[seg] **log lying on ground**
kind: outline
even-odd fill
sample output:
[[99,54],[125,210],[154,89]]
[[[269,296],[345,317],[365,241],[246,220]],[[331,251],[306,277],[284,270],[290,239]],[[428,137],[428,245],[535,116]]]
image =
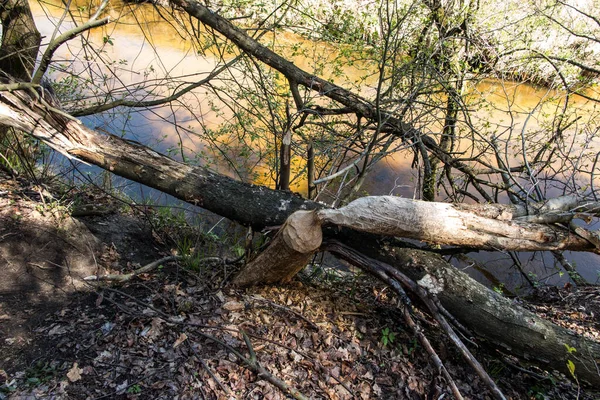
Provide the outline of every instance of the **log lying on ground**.
[[477,205],[459,205],[419,201],[388,196],[366,197],[357,200],[342,209],[333,210],[289,192],[272,190],[266,187],[239,182],[201,167],[194,167],[176,161],[139,144],[89,129],[78,121],[48,110],[25,90],[0,91],[0,125],[11,126],[30,134],[66,156],[96,165],[118,175],[146,185],[245,225],[249,225],[259,230],[268,226],[281,225],[294,211],[319,209],[318,218],[321,223],[330,223],[368,232],[407,237],[440,244],[450,244],[480,248],[523,251],[546,250],[572,250],[598,252],[598,248],[590,241],[561,226],[530,222],[525,218],[543,220],[545,216],[576,208],[589,212],[597,209],[595,203],[583,202],[565,196],[568,201],[555,200],[561,207],[530,207],[530,215],[521,207],[495,204]]
[[[428,290],[434,292],[446,310],[461,323],[469,329],[495,346],[519,357],[550,369],[555,369],[572,378],[567,362],[572,361],[575,366],[574,372],[579,382],[587,382],[593,386],[600,387],[600,343],[578,336],[567,330],[539,317],[514,303],[510,300],[490,290],[451,265],[441,257],[425,251],[395,247],[385,239],[372,238],[368,240],[351,232],[340,238],[350,247],[360,246],[361,252],[371,257],[398,268],[412,279]],[[576,352],[569,354],[566,345],[576,349]]]
[[270,226],[282,225],[292,212],[303,209],[313,209],[321,206],[316,203],[305,199],[295,193],[274,191],[266,187],[243,183],[213,172],[206,168],[186,165],[156,152],[145,146],[111,135],[103,134],[88,128],[79,121],[50,111],[26,90],[0,91],[0,125],[10,126],[28,133],[69,158],[74,158],[100,167],[115,174],[151,187],[194,205],[201,207],[247,226],[252,226],[257,230]]
[[496,249],[521,251],[558,250],[568,249],[582,251],[600,252],[593,243],[565,228],[559,225],[549,225],[532,223],[515,217],[520,217],[517,207],[494,204],[478,205],[467,205],[420,201],[390,196],[367,196],[354,201],[347,206],[336,210],[327,209],[318,211],[318,219],[324,224],[348,227],[355,230],[383,235],[415,239],[431,243],[492,250]]
[[[281,192],[258,186],[240,183],[202,168],[184,165],[140,145],[88,129],[79,122],[46,109],[25,91],[0,92],[0,123],[28,132],[63,154],[97,165],[114,173],[152,187],[241,223],[259,228],[282,223],[294,210],[323,208],[323,206],[286,192]],[[441,279],[446,276],[448,281],[439,297],[445,307],[457,316],[460,322],[497,344],[521,356],[543,356],[557,369],[565,369],[565,344],[578,349],[576,356],[600,359],[598,344],[571,336],[559,327],[535,317],[507,301],[497,299],[495,294],[466,276],[453,277],[454,270],[435,255],[419,251],[417,263],[415,254],[402,250],[387,256],[401,257],[393,261],[385,258],[390,249],[374,246],[374,257],[395,266],[408,274],[419,266],[429,266],[426,273],[431,277],[438,268]],[[594,362],[576,364],[576,374],[581,378],[600,385],[598,374],[594,375]],[[498,221],[508,220],[506,206],[497,206],[496,211],[487,204],[477,212],[479,216],[485,215]],[[593,244],[585,245],[577,238],[561,233],[562,243],[595,251]],[[312,253],[315,245],[311,240],[305,247],[295,245],[297,240],[292,240],[292,251]],[[359,238],[353,245],[362,251],[368,247],[364,234],[353,233],[353,238]],[[280,271],[278,276],[287,279],[299,268],[297,263],[292,271]],[[321,214],[330,218],[339,214],[339,209]],[[522,211],[514,213],[512,218],[522,219]],[[399,225],[394,219],[387,218],[392,225]],[[279,262],[277,268],[283,268],[286,262]],[[422,277],[412,275],[413,279],[421,281]],[[532,230],[537,225],[527,225],[527,229]],[[341,215],[340,219],[348,219],[349,215]],[[475,206],[464,207],[472,212]],[[269,269],[267,263],[261,273]],[[432,215],[441,221],[440,216]],[[510,335],[503,333],[510,330]]]

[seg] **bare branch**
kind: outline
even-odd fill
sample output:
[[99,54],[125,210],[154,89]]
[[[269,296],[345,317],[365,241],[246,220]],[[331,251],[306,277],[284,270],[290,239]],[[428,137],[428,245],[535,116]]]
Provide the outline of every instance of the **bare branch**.
[[104,0],[100,5],[96,12],[87,22],[68,31],[59,36],[50,43],[48,45],[41,59],[38,67],[31,81],[36,84],[40,84],[51,62],[55,52],[61,45],[86,31],[110,23],[110,17],[106,17],[100,20],[97,20],[98,16],[101,14],[108,4],[110,0]]

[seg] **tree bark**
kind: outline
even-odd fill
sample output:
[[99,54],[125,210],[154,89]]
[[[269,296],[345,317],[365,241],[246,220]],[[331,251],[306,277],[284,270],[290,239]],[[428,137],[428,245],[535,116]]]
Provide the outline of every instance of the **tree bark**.
[[[203,167],[194,167],[177,162],[142,145],[110,135],[104,135],[86,127],[78,121],[49,110],[27,91],[0,92],[0,124],[10,126],[29,133],[68,157],[75,157],[132,180],[142,183],[183,200],[259,230],[267,226],[281,225],[293,211],[323,208],[320,204],[285,191],[278,191],[255,185],[242,183],[215,173]],[[338,210],[324,209],[317,214],[320,225],[326,223],[349,227],[356,230],[392,236],[401,236],[436,243],[482,248],[530,251],[535,250],[574,250],[598,252],[598,248],[588,240],[558,225],[551,226],[528,221],[538,217],[541,221],[555,209],[539,207],[540,214],[530,216],[529,220],[523,220],[523,211],[520,207],[501,205],[459,205],[411,200],[388,196],[361,198]],[[562,209],[578,204],[573,198],[556,206]]]
[[275,236],[265,251],[262,252],[244,268],[243,273],[238,274],[233,280],[233,284],[239,286],[250,286],[257,283],[268,284],[286,282],[290,280],[302,269],[306,266],[312,256],[319,248],[322,242],[322,232],[315,211],[298,211],[291,215]]
[[194,167],[178,162],[137,143],[125,140],[113,135],[105,135],[88,128],[75,119],[70,119],[47,109],[26,91],[2,91],[0,95],[0,124],[14,127],[30,134],[69,158],[75,158],[98,166],[108,171],[156,189],[180,199],[259,230],[269,226],[281,225],[293,211],[320,207],[317,203],[306,200],[294,193],[276,191],[265,187],[239,182],[201,167]]
[[316,196],[316,188],[314,182],[314,171],[315,169],[314,150],[312,141],[309,141],[307,148],[307,187],[308,199],[314,200]]
[[289,190],[291,170],[291,129],[288,129],[284,134],[282,140],[280,151],[280,160],[279,164],[280,168],[278,188],[280,190]]
[[[30,81],[32,76],[41,41],[41,35],[37,29],[27,0],[8,0],[0,2],[0,18],[2,22],[2,41],[0,47],[0,74],[6,79],[13,81]],[[18,157],[33,158],[32,154],[27,151],[28,147],[24,145],[14,146],[13,137],[9,135],[8,127],[0,127],[0,152],[4,153],[4,157],[0,158],[0,164],[6,162],[5,168],[13,175],[17,175],[18,171],[14,170],[5,157],[15,153]]]
[[[80,122],[44,105],[32,90],[5,90],[0,93],[0,124],[27,132],[68,157],[76,158],[94,164],[121,176],[144,184],[256,229],[282,224],[293,211],[319,209],[324,206],[290,193],[238,182],[200,167],[194,167],[179,163],[138,144],[110,135],[103,135],[84,126]],[[471,207],[433,204],[433,209],[425,209],[420,203],[403,200],[404,209],[400,223],[394,214],[377,211],[371,221],[361,219],[360,215],[374,204],[365,199],[354,211],[325,210],[318,213],[308,212],[292,217],[276,237],[270,250],[250,264],[246,276],[255,268],[256,276],[265,276],[265,271],[271,272],[274,259],[278,259],[271,282],[289,280],[305,263],[321,242],[320,220],[352,227],[367,227],[366,232],[378,230],[367,228],[384,222],[398,230],[385,231],[389,234],[417,235],[419,239],[442,243],[478,246],[486,248],[501,247],[516,237],[518,244],[513,249],[532,249],[531,243],[552,248],[597,251],[597,247],[590,240],[574,234],[557,225],[551,229],[530,220],[526,226],[513,218],[482,216],[488,212],[494,215],[500,208],[481,209],[476,212]],[[397,267],[431,290],[435,290],[443,305],[465,325],[492,342],[520,356],[548,362],[549,366],[567,372],[566,361],[569,357],[575,364],[577,378],[600,385],[596,361],[600,358],[600,345],[578,337],[514,305],[454,269],[439,257],[422,251],[383,247],[377,242],[371,250],[374,257]],[[357,114],[373,119],[377,113],[373,105],[348,91],[320,78],[310,75],[251,39],[243,32],[196,2],[184,0],[172,0],[189,13],[226,36],[243,50],[283,73],[291,80],[347,106]],[[11,63],[4,68],[9,71],[15,63],[31,71],[39,43],[29,10],[25,0],[8,0],[1,9],[4,28],[2,50]],[[419,133],[408,125],[385,114],[386,128],[407,137]],[[31,30],[14,42],[4,42],[12,22]],[[345,240],[362,250],[369,250],[364,235],[355,232]],[[457,165],[430,140],[422,140],[442,161]],[[432,216],[442,219],[445,212],[450,225],[440,228],[427,222]],[[469,236],[469,243],[450,241],[457,236]],[[243,274],[235,278],[237,283],[256,282],[256,278],[244,280]],[[566,352],[566,344],[578,350],[574,356]],[[20,8],[16,15],[26,19],[12,19],[12,12]],[[29,81],[30,73],[16,77]],[[411,212],[416,212],[417,220],[410,219]],[[548,223],[547,216],[541,215],[541,219]],[[282,247],[283,253],[276,255]]]
[[30,81],[41,41],[41,35],[35,25],[31,11],[27,0],[5,0],[0,5],[0,17],[2,21],[2,42],[0,48],[0,70],[17,81]]
[[[571,360],[575,365],[575,374],[579,381],[585,381],[596,387],[600,386],[600,371],[597,366],[600,361],[600,343],[578,336],[567,330],[541,318],[477,282],[445,261],[442,257],[420,250],[396,247],[386,239],[373,237],[357,236],[352,232],[347,231],[340,236],[347,246],[358,248],[366,255],[397,268],[421,286],[436,294],[441,303],[460,323],[498,348],[551,370],[555,369],[572,378],[566,360]],[[565,345],[575,348],[577,352],[570,354]]]
[[[387,236],[409,238],[442,245],[456,245],[462,247],[493,250],[499,249],[513,251],[554,251],[566,249],[599,253],[600,250],[593,239],[588,239],[584,229],[580,234],[560,225],[533,223],[528,220],[543,219],[553,220],[547,215],[556,216],[559,207],[574,207],[578,204],[571,196],[564,201],[558,199],[537,209],[544,214],[527,216],[522,214],[527,211],[517,206],[496,204],[474,205],[451,204],[413,200],[390,196],[367,196],[356,200],[339,209],[323,209],[316,211],[310,227],[316,232],[310,232],[307,225],[305,230],[296,232],[304,234],[311,238],[326,225],[349,228],[355,231]],[[280,275],[288,277],[298,271],[296,262],[287,265],[279,262],[279,257],[261,259],[260,268],[261,274],[257,274],[254,266],[241,271],[235,283],[241,286],[249,286],[266,282],[275,283],[274,277]],[[290,243],[285,244],[277,241],[270,245],[268,251],[270,255],[289,253]],[[306,249],[305,259],[309,258],[320,245],[316,244],[314,248]],[[598,204],[590,202],[579,207],[597,208]],[[285,224],[282,231],[290,228]],[[289,220],[295,218],[293,213]]]
[[321,223],[347,227],[355,230],[383,235],[415,239],[431,243],[492,250],[497,249],[523,251],[554,250],[568,249],[598,253],[600,250],[591,242],[568,229],[556,224],[547,225],[528,222],[513,218],[518,209],[510,206],[496,204],[476,205],[467,205],[420,201],[390,196],[367,196],[354,201],[342,208],[334,210],[321,210],[318,214]]

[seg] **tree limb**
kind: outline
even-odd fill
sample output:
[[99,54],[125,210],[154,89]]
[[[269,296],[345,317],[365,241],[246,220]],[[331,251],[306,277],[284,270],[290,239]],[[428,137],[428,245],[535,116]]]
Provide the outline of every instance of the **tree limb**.
[[85,23],[65,32],[49,43],[40,61],[39,66],[34,75],[31,81],[36,84],[40,84],[42,79],[48,68],[55,52],[61,45],[82,33],[93,28],[108,24],[110,21],[110,17],[106,17],[97,21],[98,16],[103,12],[109,2],[108,0],[103,0],[95,14]]

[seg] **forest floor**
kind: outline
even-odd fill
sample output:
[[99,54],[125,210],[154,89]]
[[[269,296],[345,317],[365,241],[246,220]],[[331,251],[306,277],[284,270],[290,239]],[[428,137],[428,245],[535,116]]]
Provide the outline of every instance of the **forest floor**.
[[[211,245],[220,239],[202,233],[186,246],[200,255],[193,260],[164,263],[150,273],[142,274],[122,284],[83,281],[85,276],[128,272],[173,253],[173,226],[161,225],[146,212],[126,210],[119,201],[99,190],[88,190],[57,199],[47,190],[28,182],[11,180],[0,175],[0,399],[97,399],[101,398],[230,399],[283,399],[291,397],[267,381],[271,375],[310,398],[337,399],[433,399],[452,398],[447,385],[403,321],[395,296],[376,280],[338,269],[315,265],[288,285],[255,288],[245,291],[230,288],[226,284],[238,267],[232,249]],[[560,376],[526,365],[479,342],[471,349],[509,399],[599,399],[600,393],[576,385]],[[539,289],[533,299],[521,300],[528,308],[571,329],[599,340],[600,289],[548,288]],[[466,399],[491,399],[486,387],[427,315],[415,314]],[[68,215],[72,203],[85,210],[77,220]],[[244,364],[256,362],[266,369],[258,375]]]

